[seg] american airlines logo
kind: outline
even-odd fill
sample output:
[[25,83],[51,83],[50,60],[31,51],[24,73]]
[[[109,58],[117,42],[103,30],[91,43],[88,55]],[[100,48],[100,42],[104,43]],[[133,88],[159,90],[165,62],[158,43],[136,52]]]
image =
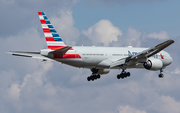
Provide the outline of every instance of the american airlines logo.
[[128,56],[133,56],[138,54],[138,52],[132,52],[128,51]]
[[[134,56],[138,54],[140,52],[134,52],[128,51],[128,56]],[[151,57],[153,57],[157,59],[158,59],[158,56],[160,56],[162,60],[163,58],[164,60],[164,56],[161,54],[159,55],[156,54]]]

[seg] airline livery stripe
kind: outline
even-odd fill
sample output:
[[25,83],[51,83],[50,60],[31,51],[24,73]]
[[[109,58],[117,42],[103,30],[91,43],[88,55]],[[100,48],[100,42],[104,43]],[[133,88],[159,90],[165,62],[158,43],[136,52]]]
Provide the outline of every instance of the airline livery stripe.
[[42,13],[40,12],[38,12],[38,15],[42,15]]
[[80,58],[82,57],[78,54],[70,54],[60,55],[54,54],[54,57],[55,59],[60,58],[67,59],[65,58],[69,59],[69,58],[71,59],[74,58],[72,59],[76,58]]
[[46,24],[51,24],[49,20],[48,21],[47,19]]
[[51,25],[48,25],[49,28],[55,28]]
[[55,29],[50,29],[51,33],[57,33]]
[[42,26],[42,28],[48,28],[48,25],[46,24],[41,24]]
[[47,20],[49,19],[45,16],[43,16],[45,20]]
[[46,37],[46,41],[55,41],[53,37]]
[[55,41],[59,41],[62,42],[62,39],[60,38],[54,38]]
[[52,32],[48,29],[50,28],[43,28],[44,33],[50,33]]
[[44,20],[40,20],[41,24],[46,24],[46,21]]
[[44,20],[44,17],[43,16],[39,16],[40,20]]
[[[44,33],[53,33],[57,33],[55,29],[43,28]],[[57,34],[55,34],[55,35],[56,35]],[[59,35],[58,34],[58,36],[59,36]]]
[[[48,44],[48,48],[52,50],[55,50],[60,49],[66,46],[49,46]],[[68,49],[71,50],[75,50],[72,48]]]
[[63,48],[63,46],[49,46],[48,44],[48,48],[52,50],[55,50]]
[[44,33],[45,37],[53,37],[51,33]]
[[62,45],[63,43],[64,42],[56,41],[52,42],[54,41],[47,41],[47,44],[50,45],[56,46],[57,45]]
[[54,38],[55,37],[61,37],[57,34],[52,34]]

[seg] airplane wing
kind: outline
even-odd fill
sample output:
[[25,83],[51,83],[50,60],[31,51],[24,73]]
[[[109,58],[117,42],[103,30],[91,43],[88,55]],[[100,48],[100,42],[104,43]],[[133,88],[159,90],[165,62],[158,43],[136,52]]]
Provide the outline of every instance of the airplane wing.
[[52,60],[48,58],[41,55],[40,56],[40,52],[29,52],[15,51],[9,51],[11,52],[6,52],[15,56],[27,57],[31,58],[40,59],[44,61],[50,60]]
[[134,64],[138,62],[145,62],[147,58],[148,58],[154,55],[159,52],[173,43],[174,43],[174,40],[170,40],[172,39],[168,40],[160,44],[159,44],[156,46],[143,51],[135,55],[127,57],[123,59],[119,59],[118,61],[112,62],[110,68],[111,68],[119,66],[126,64],[126,65],[130,65]]

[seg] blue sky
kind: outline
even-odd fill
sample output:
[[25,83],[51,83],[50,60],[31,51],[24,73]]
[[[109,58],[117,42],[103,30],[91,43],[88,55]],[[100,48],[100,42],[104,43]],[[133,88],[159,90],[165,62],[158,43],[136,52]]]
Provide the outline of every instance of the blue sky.
[[118,27],[125,33],[127,29],[130,25],[131,26],[136,29],[141,30],[148,32],[159,31],[163,30],[168,31],[169,35],[173,37],[179,36],[180,24],[178,21],[180,18],[179,12],[180,12],[179,6],[180,2],[179,0],[166,0],[164,1],[145,2],[125,3],[118,3],[111,5],[102,2],[92,3],[87,1],[83,1],[79,2],[72,8],[73,12],[73,17],[76,24],[75,25],[79,30],[86,29],[90,26],[102,19],[107,19],[111,21],[114,25]]
[[[0,3],[1,26],[0,31],[0,88],[0,112],[7,113],[73,113],[149,113],[180,113],[180,89],[180,70],[179,61],[180,51],[179,47],[180,41],[180,13],[179,0],[91,0],[56,0],[52,1],[46,0],[1,0]],[[152,47],[160,43],[169,39],[175,40],[175,43],[164,50],[170,53],[173,59],[173,63],[164,70],[164,79],[159,79],[158,75],[160,71],[150,71],[143,69],[128,69],[127,71],[131,72],[131,77],[119,81],[116,77],[122,70],[111,70],[108,74],[93,82],[88,82],[86,77],[91,75],[90,69],[79,69],[56,62],[47,61],[42,63],[41,60],[26,58],[16,57],[4,52],[19,50],[26,51],[38,51],[47,47],[37,12],[44,11],[47,16],[62,38],[66,45],[103,46],[113,46],[118,47],[122,46],[147,47]]]

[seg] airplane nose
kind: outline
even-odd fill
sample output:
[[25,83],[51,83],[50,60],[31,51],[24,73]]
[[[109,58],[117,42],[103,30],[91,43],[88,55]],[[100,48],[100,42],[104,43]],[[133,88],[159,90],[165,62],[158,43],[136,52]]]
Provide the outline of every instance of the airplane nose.
[[171,64],[173,60],[171,56],[170,56],[169,60],[169,64]]

